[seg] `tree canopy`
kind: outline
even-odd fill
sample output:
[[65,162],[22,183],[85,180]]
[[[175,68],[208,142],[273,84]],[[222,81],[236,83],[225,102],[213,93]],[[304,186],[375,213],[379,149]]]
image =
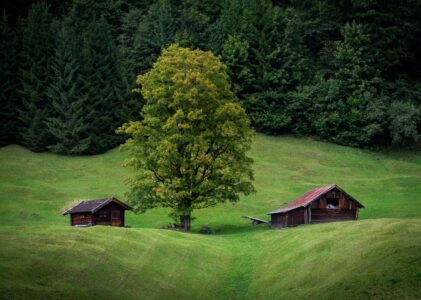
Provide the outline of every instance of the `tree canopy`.
[[[123,140],[114,131],[124,122],[140,118],[137,112],[144,103],[141,94],[132,94],[137,75],[147,73],[162,51],[172,43],[177,43],[181,46],[208,51],[220,56],[225,65],[236,96],[250,118],[251,124],[257,131],[277,135],[283,134],[308,135],[320,139],[354,147],[386,148],[419,145],[421,128],[421,3],[417,0],[384,1],[378,0],[353,0],[339,1],[317,0],[286,1],[270,0],[141,0],[54,1],[53,0],[16,2],[12,6],[6,1],[0,3],[5,16],[0,24],[1,43],[2,93],[0,97],[3,121],[0,125],[0,145],[19,143],[34,151],[51,151],[63,153],[75,153],[58,145],[71,139],[74,146],[81,139],[88,138],[91,142],[86,146],[75,148],[79,154],[97,154],[116,146]],[[68,126],[56,120],[64,120],[63,116],[75,114],[74,105],[57,105],[66,91],[46,94],[52,84],[59,85],[66,81],[75,87],[71,102],[84,102],[76,118],[82,126]],[[74,52],[74,57],[66,62],[75,73],[57,72],[57,52]],[[63,45],[60,29],[65,22],[68,42]],[[69,134],[75,128],[78,133]]]
[[119,131],[130,136],[124,147],[130,152],[126,165],[137,170],[137,175],[128,182],[131,189],[129,197],[135,210],[142,212],[158,206],[171,208],[171,215],[186,231],[190,229],[191,211],[224,202],[238,202],[240,193],[247,194],[253,192],[252,159],[247,156],[253,136],[253,131],[245,111],[237,101],[231,89],[225,65],[210,52],[183,48],[175,44],[165,49],[150,71],[137,78],[138,90],[146,101],[141,113],[143,120],[130,122],[121,127]]

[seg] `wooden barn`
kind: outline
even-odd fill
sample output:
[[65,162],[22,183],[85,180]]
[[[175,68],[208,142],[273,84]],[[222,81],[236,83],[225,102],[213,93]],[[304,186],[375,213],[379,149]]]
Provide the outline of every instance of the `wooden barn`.
[[125,225],[125,210],[131,210],[132,208],[126,204],[115,198],[111,197],[112,198],[107,198],[94,200],[82,201],[75,206],[64,212],[63,215],[70,214],[70,222],[71,226],[87,226],[102,225],[119,226],[121,227]]
[[272,228],[282,228],[304,224],[309,224],[327,222],[339,221],[356,220],[358,217],[358,210],[365,207],[363,205],[335,184],[310,190],[289,204],[282,208],[268,213],[271,217],[271,224]]

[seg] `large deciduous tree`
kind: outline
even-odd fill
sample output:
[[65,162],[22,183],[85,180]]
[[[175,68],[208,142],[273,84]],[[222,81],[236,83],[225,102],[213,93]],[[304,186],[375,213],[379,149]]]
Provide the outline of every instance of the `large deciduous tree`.
[[138,77],[137,82],[140,86],[139,90],[147,102],[142,109],[142,120],[128,123],[121,127],[119,131],[130,136],[124,147],[129,150],[129,157],[125,164],[137,170],[137,175],[129,181],[130,190],[129,197],[136,211],[142,212],[155,207],[167,207],[172,209],[171,215],[186,231],[190,230],[192,210],[208,207],[223,202],[237,202],[241,193],[248,194],[254,191],[252,169],[252,159],[245,155],[252,141],[253,133],[247,116],[244,110],[236,101],[235,95],[231,90],[225,65],[210,52],[204,52],[200,50],[192,50],[171,44],[162,54],[149,72]]

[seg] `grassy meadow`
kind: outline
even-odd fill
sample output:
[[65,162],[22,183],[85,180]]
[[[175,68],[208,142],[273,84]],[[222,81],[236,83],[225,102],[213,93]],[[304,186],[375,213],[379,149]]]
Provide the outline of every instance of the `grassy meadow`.
[[[224,204],[194,212],[193,233],[183,233],[159,229],[171,221],[166,209],[154,209],[142,215],[126,213],[126,222],[131,228],[94,227],[90,228],[73,228],[69,226],[69,217],[60,215],[64,209],[79,199],[90,199],[112,196],[125,200],[126,187],[123,180],[132,174],[121,165],[126,154],[116,149],[102,155],[81,157],[69,157],[45,153],[33,153],[19,146],[8,146],[0,149],[0,299],[261,299],[269,297],[275,299],[421,299],[421,154],[416,152],[378,153],[319,142],[305,138],[257,136],[250,154],[254,160],[256,194],[242,198],[238,204]],[[278,208],[311,188],[335,182],[365,205],[358,221],[303,226],[284,230],[271,230],[265,225],[253,226],[240,216],[251,215],[267,219],[266,212]],[[198,234],[202,225],[212,226],[216,233],[211,235]]]

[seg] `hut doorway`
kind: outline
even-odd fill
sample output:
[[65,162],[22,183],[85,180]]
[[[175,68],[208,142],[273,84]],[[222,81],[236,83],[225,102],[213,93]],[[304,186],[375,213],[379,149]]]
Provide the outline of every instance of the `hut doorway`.
[[114,226],[121,226],[121,211],[119,210],[112,210],[111,213],[111,225]]

